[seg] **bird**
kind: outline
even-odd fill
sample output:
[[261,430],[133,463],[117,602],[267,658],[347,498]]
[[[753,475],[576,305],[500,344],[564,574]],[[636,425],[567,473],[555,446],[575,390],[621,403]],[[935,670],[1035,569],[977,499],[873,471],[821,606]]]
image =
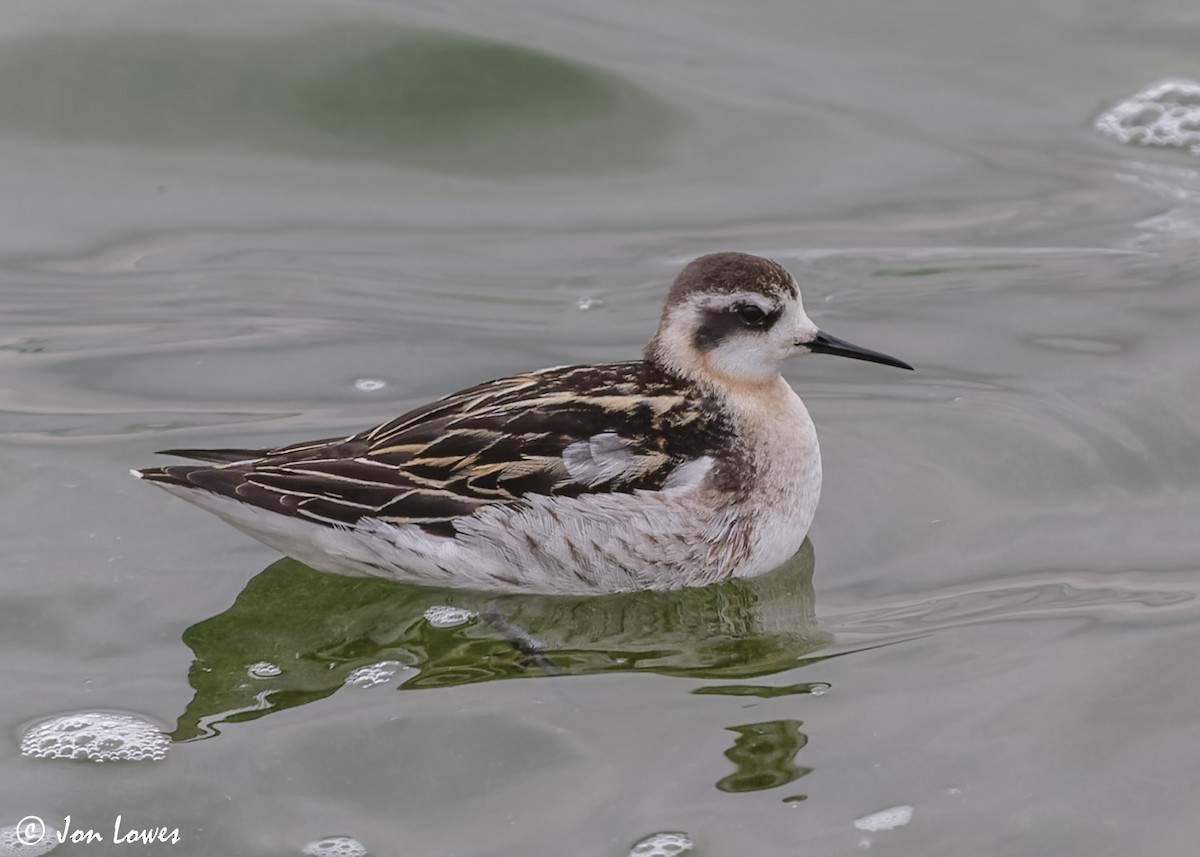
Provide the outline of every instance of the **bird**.
[[799,355],[830,354],[911,370],[909,363],[826,334],[806,315],[796,279],[778,262],[746,253],[722,252],[701,256],[684,266],[669,289],[659,323],[640,360],[554,367],[500,378],[446,396],[360,433],[270,448],[165,450],[161,453],[201,462],[134,470],[132,474],[205,509],[257,540],[320,571],[432,586],[497,592],[585,595],[694,587],[763,574],[783,564],[800,549],[816,511],[823,477],[817,432],[804,404],[780,373],[784,362]]

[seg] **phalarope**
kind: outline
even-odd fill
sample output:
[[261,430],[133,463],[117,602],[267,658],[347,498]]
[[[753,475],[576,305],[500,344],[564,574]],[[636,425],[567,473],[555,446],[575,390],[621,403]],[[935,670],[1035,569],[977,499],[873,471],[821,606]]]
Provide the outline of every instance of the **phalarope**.
[[801,354],[826,353],[911,369],[904,361],[824,334],[805,314],[796,280],[774,261],[741,253],[718,253],[697,258],[683,269],[670,289],[656,333],[638,361],[552,368],[498,379],[450,395],[362,433],[268,449],[169,450],[165,453],[209,462],[132,471],[138,476],[206,509],[264,543],[319,570],[433,585],[500,591],[582,593],[679,588],[762,574],[782,564],[799,550],[815,513],[823,475],[816,431],[804,404],[779,373],[784,360]]

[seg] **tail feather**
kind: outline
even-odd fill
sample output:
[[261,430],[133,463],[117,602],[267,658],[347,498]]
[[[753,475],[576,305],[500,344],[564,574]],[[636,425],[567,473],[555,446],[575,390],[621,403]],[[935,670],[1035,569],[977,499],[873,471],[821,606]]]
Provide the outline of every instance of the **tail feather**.
[[172,465],[156,468],[134,469],[130,471],[135,477],[150,482],[189,488],[194,488],[198,487],[191,477],[195,473],[202,470],[213,470],[206,465]]
[[171,449],[158,451],[157,454],[167,455],[194,460],[216,463],[229,463],[264,457],[272,450],[266,449]]

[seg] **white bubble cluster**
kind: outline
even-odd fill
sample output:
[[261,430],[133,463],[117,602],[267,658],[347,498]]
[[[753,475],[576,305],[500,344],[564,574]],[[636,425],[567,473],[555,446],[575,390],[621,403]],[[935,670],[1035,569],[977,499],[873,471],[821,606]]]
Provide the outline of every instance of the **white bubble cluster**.
[[911,805],[902,805],[893,807],[867,815],[855,820],[854,825],[857,829],[870,832],[888,831],[908,824],[913,817],[914,809]]
[[1170,79],[1155,83],[1101,115],[1095,122],[1095,128],[1101,133],[1126,144],[1183,149],[1200,157],[1200,82],[1186,79]]
[[250,665],[246,669],[247,675],[252,678],[259,679],[263,679],[276,677],[282,674],[282,669],[278,666],[269,662],[261,661]]
[[471,621],[478,615],[474,612],[463,608],[444,605],[436,605],[426,609],[423,614],[426,621],[432,626],[438,628],[451,628],[459,626]]
[[0,857],[37,857],[53,850],[58,844],[58,831],[47,825],[42,825],[40,819],[26,818],[21,825],[11,825],[0,828]]
[[356,389],[363,392],[372,392],[380,390],[387,386],[386,381],[380,379],[362,378],[357,380],[353,383]]
[[629,857],[673,857],[693,849],[693,842],[687,834],[682,832],[660,832],[647,837],[636,843],[629,852]]
[[309,843],[302,848],[302,853],[311,857],[366,857],[369,852],[363,843],[351,837],[345,836],[329,836]]
[[99,712],[86,712],[57,716],[37,723],[28,728],[21,740],[21,754],[29,758],[86,760],[94,762],[160,760],[165,758],[171,740],[158,726],[138,716],[127,714]]
[[346,677],[345,684],[360,687],[370,687],[386,683],[394,677],[397,672],[406,668],[400,661],[392,660],[386,660],[355,669]]

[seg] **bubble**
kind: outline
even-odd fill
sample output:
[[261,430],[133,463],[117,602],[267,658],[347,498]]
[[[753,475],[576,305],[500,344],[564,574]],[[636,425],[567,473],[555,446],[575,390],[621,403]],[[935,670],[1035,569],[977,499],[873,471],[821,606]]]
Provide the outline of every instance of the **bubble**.
[[345,684],[361,687],[370,687],[388,682],[399,671],[406,668],[400,661],[392,660],[387,660],[355,669],[346,677]]
[[171,740],[159,727],[148,720],[135,715],[104,712],[85,712],[58,716],[38,722],[27,729],[21,740],[21,754],[27,758],[84,760],[95,762],[160,760],[165,758]]
[[577,307],[584,312],[593,309],[605,307],[605,301],[598,298],[579,298],[576,302]]
[[423,614],[426,621],[435,628],[453,628],[467,623],[476,618],[477,614],[467,609],[444,605],[436,605],[426,609]]
[[303,847],[302,853],[311,857],[365,857],[369,853],[365,845],[356,839],[346,836],[328,836],[309,843]]
[[647,837],[634,844],[629,853],[629,857],[673,857],[693,849],[694,845],[689,836],[682,832],[660,832]]
[[372,392],[380,390],[387,386],[386,381],[380,379],[362,378],[355,380],[354,385],[357,390],[364,392]]
[[269,662],[262,661],[249,665],[246,669],[247,675],[256,679],[263,679],[276,677],[282,674],[282,669],[278,666]]
[[862,817],[854,821],[854,825],[857,829],[869,832],[889,831],[908,824],[913,817],[914,809],[911,805],[901,805],[879,811]]
[[1100,133],[1126,144],[1182,149],[1200,157],[1200,82],[1187,79],[1169,79],[1155,83],[1128,99],[1118,104],[1097,118],[1094,126]]
[[31,817],[24,818],[20,824],[0,827],[0,857],[35,857],[48,853],[58,846],[58,831],[52,827],[43,824],[40,818]]

